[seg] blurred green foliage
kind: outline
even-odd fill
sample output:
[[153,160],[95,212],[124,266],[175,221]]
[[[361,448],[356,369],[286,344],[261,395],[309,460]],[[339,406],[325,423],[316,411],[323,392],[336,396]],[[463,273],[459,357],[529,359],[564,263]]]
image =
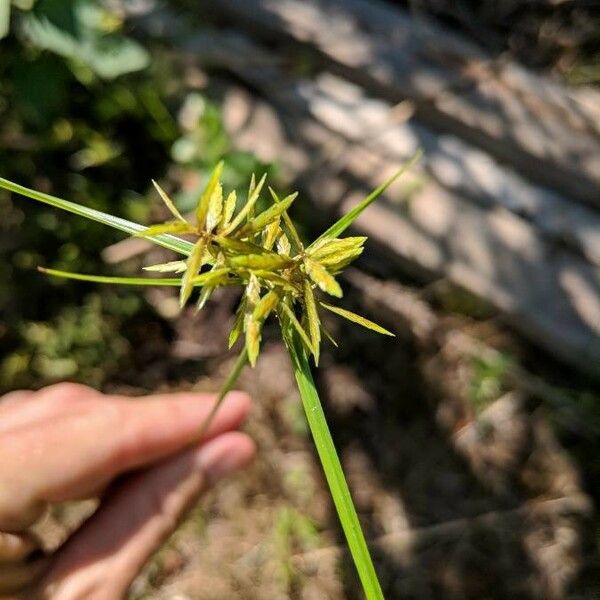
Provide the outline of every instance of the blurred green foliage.
[[471,362],[472,374],[470,385],[470,399],[476,411],[480,412],[495,400],[500,397],[506,386],[506,378],[509,367],[512,363],[512,359],[507,355],[499,354],[497,358],[492,360],[488,360],[478,357]]
[[[201,94],[185,87],[181,65],[164,49],[132,40],[120,15],[94,0],[40,0],[20,3],[12,10],[11,34],[0,42],[0,161],[2,177],[143,223],[151,219],[161,202],[150,189],[150,178],[162,179],[175,164],[175,188],[185,181],[193,181],[199,190],[208,171],[221,156],[231,165],[224,178],[232,186],[248,180],[251,172],[267,170],[250,154],[233,151],[216,104]],[[124,323],[140,310],[150,311],[137,290],[118,290],[54,282],[36,272],[37,265],[82,272],[114,272],[119,270],[101,263],[101,249],[123,238],[119,234],[91,222],[30,204],[27,200],[0,194],[0,279],[0,391],[21,387],[37,387],[61,378],[101,384],[127,356],[129,345],[121,333]],[[182,210],[195,201],[196,187],[188,185],[176,200]]]

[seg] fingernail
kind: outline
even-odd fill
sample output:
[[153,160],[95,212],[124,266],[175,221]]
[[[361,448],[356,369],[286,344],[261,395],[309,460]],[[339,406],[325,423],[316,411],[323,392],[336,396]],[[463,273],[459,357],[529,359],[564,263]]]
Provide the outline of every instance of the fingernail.
[[235,403],[248,404],[252,401],[250,395],[246,392],[238,390],[232,390],[225,395],[224,402],[231,403]]

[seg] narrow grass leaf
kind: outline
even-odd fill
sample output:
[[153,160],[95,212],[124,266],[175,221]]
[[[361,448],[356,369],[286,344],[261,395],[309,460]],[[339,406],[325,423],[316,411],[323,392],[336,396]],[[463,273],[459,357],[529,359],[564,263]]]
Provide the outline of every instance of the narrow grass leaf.
[[120,277],[93,275],[83,274],[38,267],[39,272],[52,276],[69,279],[89,282],[121,285],[160,286],[178,286],[182,283],[180,278],[149,278],[127,277]]
[[379,325],[357,314],[347,310],[321,302],[320,301],[321,306],[332,312],[345,318],[350,321],[360,325],[366,328],[381,334],[394,337],[396,335]]
[[196,216],[197,224],[200,229],[204,228],[211,200],[217,188],[220,184],[220,180],[224,164],[221,160],[215,167],[205,188],[199,199],[196,210]]
[[326,238],[336,238],[354,223],[354,222],[366,208],[390,187],[397,179],[417,162],[422,157],[422,151],[420,148],[412,158],[408,161],[394,174],[362,200],[358,205],[342,217],[315,240],[311,246],[315,245]]
[[307,258],[304,262],[305,268],[307,273],[314,283],[316,283],[320,289],[329,294],[336,297],[341,298],[343,293],[339,284],[335,279],[322,265],[317,262]]
[[[83,217],[127,233],[131,235],[135,235],[147,229],[145,226],[69,201],[22,186],[0,177],[0,188],[13,192],[37,201]],[[184,255],[190,255],[194,244],[171,235],[160,235],[148,240],[153,243]]]
[[181,214],[171,199],[168,195],[156,181],[152,178],[152,183],[159,194],[164,203],[173,216],[177,219],[181,221],[186,222],[185,218]]

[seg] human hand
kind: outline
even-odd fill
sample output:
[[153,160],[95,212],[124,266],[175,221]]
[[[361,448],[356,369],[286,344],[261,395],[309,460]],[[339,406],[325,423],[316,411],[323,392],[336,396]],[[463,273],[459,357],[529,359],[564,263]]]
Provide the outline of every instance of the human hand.
[[[236,431],[249,412],[249,397],[240,391],[228,394],[199,444],[195,441],[215,401],[213,395],[190,393],[167,394],[135,399],[105,395],[85,386],[65,383],[45,388],[37,392],[20,391],[7,394],[0,403],[0,594],[15,593],[27,583],[31,586],[20,597],[59,600],[115,600],[124,596],[129,586],[147,560],[175,528],[179,520],[202,493],[217,480],[248,464],[255,452],[254,444],[246,434]],[[49,503],[99,496],[103,498],[98,510],[52,556],[42,557],[35,540],[26,530],[42,515]]]

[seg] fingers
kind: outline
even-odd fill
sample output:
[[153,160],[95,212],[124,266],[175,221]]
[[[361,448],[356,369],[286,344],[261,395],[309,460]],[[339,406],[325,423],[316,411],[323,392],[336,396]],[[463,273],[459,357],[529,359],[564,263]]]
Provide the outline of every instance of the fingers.
[[[36,519],[45,502],[61,501],[85,496],[107,483],[120,473],[149,464],[184,448],[194,441],[215,401],[214,395],[186,393],[156,396],[131,400],[115,397],[106,397],[82,386],[77,386],[79,393],[73,388],[74,396],[66,403],[54,397],[38,397],[38,413],[30,407],[22,411],[18,425],[0,434],[0,529],[12,531],[25,527]],[[249,396],[240,392],[233,392],[227,396],[206,434],[206,439],[238,427],[249,412]],[[25,404],[34,405],[34,400],[26,397]]]
[[139,474],[134,475],[112,492],[97,512],[62,548],[41,585],[42,597],[57,600],[76,600],[85,598],[91,600],[114,600],[124,596],[130,584],[149,557],[172,532],[183,515],[205,489],[217,480],[248,464],[255,452],[254,444],[246,435],[238,432],[227,432],[200,446],[185,451]]
[[48,562],[41,549],[38,540],[31,534],[26,533],[20,534],[0,533],[0,595],[13,593],[39,578],[42,571],[46,567]]

